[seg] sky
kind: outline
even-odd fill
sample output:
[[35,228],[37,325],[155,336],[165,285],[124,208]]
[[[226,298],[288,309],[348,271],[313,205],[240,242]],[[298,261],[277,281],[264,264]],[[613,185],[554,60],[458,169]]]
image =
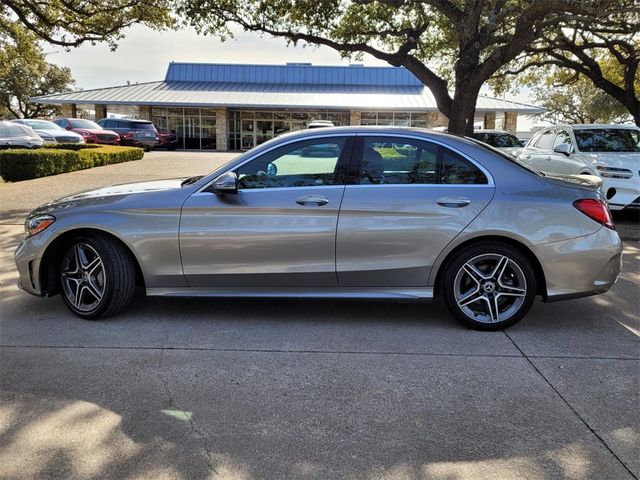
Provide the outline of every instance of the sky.
[[[125,38],[120,41],[117,50],[111,51],[106,44],[86,45],[68,51],[61,47],[43,45],[49,62],[70,68],[78,89],[91,89],[142,82],[163,80],[170,61],[213,63],[264,63],[283,64],[289,62],[310,62],[316,65],[347,65],[351,61],[340,58],[340,54],[328,47],[296,46],[287,46],[286,41],[253,33],[237,32],[235,38],[222,42],[217,38],[198,35],[193,29],[159,32],[140,25],[125,30]],[[353,61],[369,66],[388,64],[366,54],[362,60]],[[506,99],[529,103],[533,102],[525,91]],[[531,122],[521,117],[518,126],[520,130]],[[483,94],[492,95],[488,90]]]

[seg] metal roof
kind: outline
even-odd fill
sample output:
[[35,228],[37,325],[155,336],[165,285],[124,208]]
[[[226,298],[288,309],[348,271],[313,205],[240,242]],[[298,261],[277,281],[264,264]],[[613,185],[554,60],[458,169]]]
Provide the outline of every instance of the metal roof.
[[[437,106],[432,93],[404,68],[351,66],[347,67],[321,67],[306,65],[261,65],[194,64],[170,63],[165,81],[153,82],[33,97],[32,102],[48,104],[71,104],[141,105],[187,107],[216,107],[265,109],[331,109],[421,111],[438,111]],[[543,109],[530,105],[487,97],[479,97],[477,104],[477,111],[509,111],[527,114],[540,113]]]

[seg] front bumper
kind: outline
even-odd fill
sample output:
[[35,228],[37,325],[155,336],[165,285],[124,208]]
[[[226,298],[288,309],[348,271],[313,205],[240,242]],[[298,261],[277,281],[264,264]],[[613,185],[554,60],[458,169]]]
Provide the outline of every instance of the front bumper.
[[604,293],[616,282],[622,266],[622,243],[617,233],[613,230],[603,227],[595,233],[580,237],[546,244],[535,247],[534,252],[540,261],[546,280],[546,296],[545,301],[555,301]]
[[41,282],[41,266],[42,258],[52,236],[52,231],[46,230],[36,235],[28,238],[22,241],[17,248],[14,254],[14,258],[19,275],[18,282],[18,287],[28,293],[38,296],[44,296],[47,292],[43,290]]
[[[610,210],[621,210],[627,208],[632,209],[636,209],[640,208],[640,180],[636,177],[628,179],[618,179],[604,178],[603,190],[608,199],[608,203]],[[608,192],[615,193],[614,195],[609,195]]]

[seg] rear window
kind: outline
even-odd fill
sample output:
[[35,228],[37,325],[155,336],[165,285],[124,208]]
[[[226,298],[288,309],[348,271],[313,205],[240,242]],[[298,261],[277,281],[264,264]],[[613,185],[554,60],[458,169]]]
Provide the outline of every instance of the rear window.
[[610,128],[608,129],[575,129],[574,132],[578,148],[581,152],[640,152],[640,131],[630,129]]
[[519,140],[513,135],[505,133],[494,133],[478,132],[474,132],[473,137],[478,140],[497,148],[512,147],[521,147]]
[[153,124],[149,122],[132,122],[132,123],[131,127],[136,130],[155,130],[155,128]]
[[92,121],[87,120],[83,119],[69,119],[69,123],[71,124],[72,128],[93,129],[103,129],[98,124]]

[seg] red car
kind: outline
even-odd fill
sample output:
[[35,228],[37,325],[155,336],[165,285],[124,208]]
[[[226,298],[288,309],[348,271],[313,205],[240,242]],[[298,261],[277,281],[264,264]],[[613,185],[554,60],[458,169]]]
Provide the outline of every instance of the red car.
[[163,130],[158,130],[159,142],[155,148],[165,148],[168,150],[176,150],[178,146],[178,139],[175,133]]
[[119,134],[111,130],[105,130],[96,123],[90,120],[73,118],[60,118],[53,120],[53,122],[65,129],[75,132],[83,136],[86,143],[91,143],[113,145],[120,145],[120,138]]

